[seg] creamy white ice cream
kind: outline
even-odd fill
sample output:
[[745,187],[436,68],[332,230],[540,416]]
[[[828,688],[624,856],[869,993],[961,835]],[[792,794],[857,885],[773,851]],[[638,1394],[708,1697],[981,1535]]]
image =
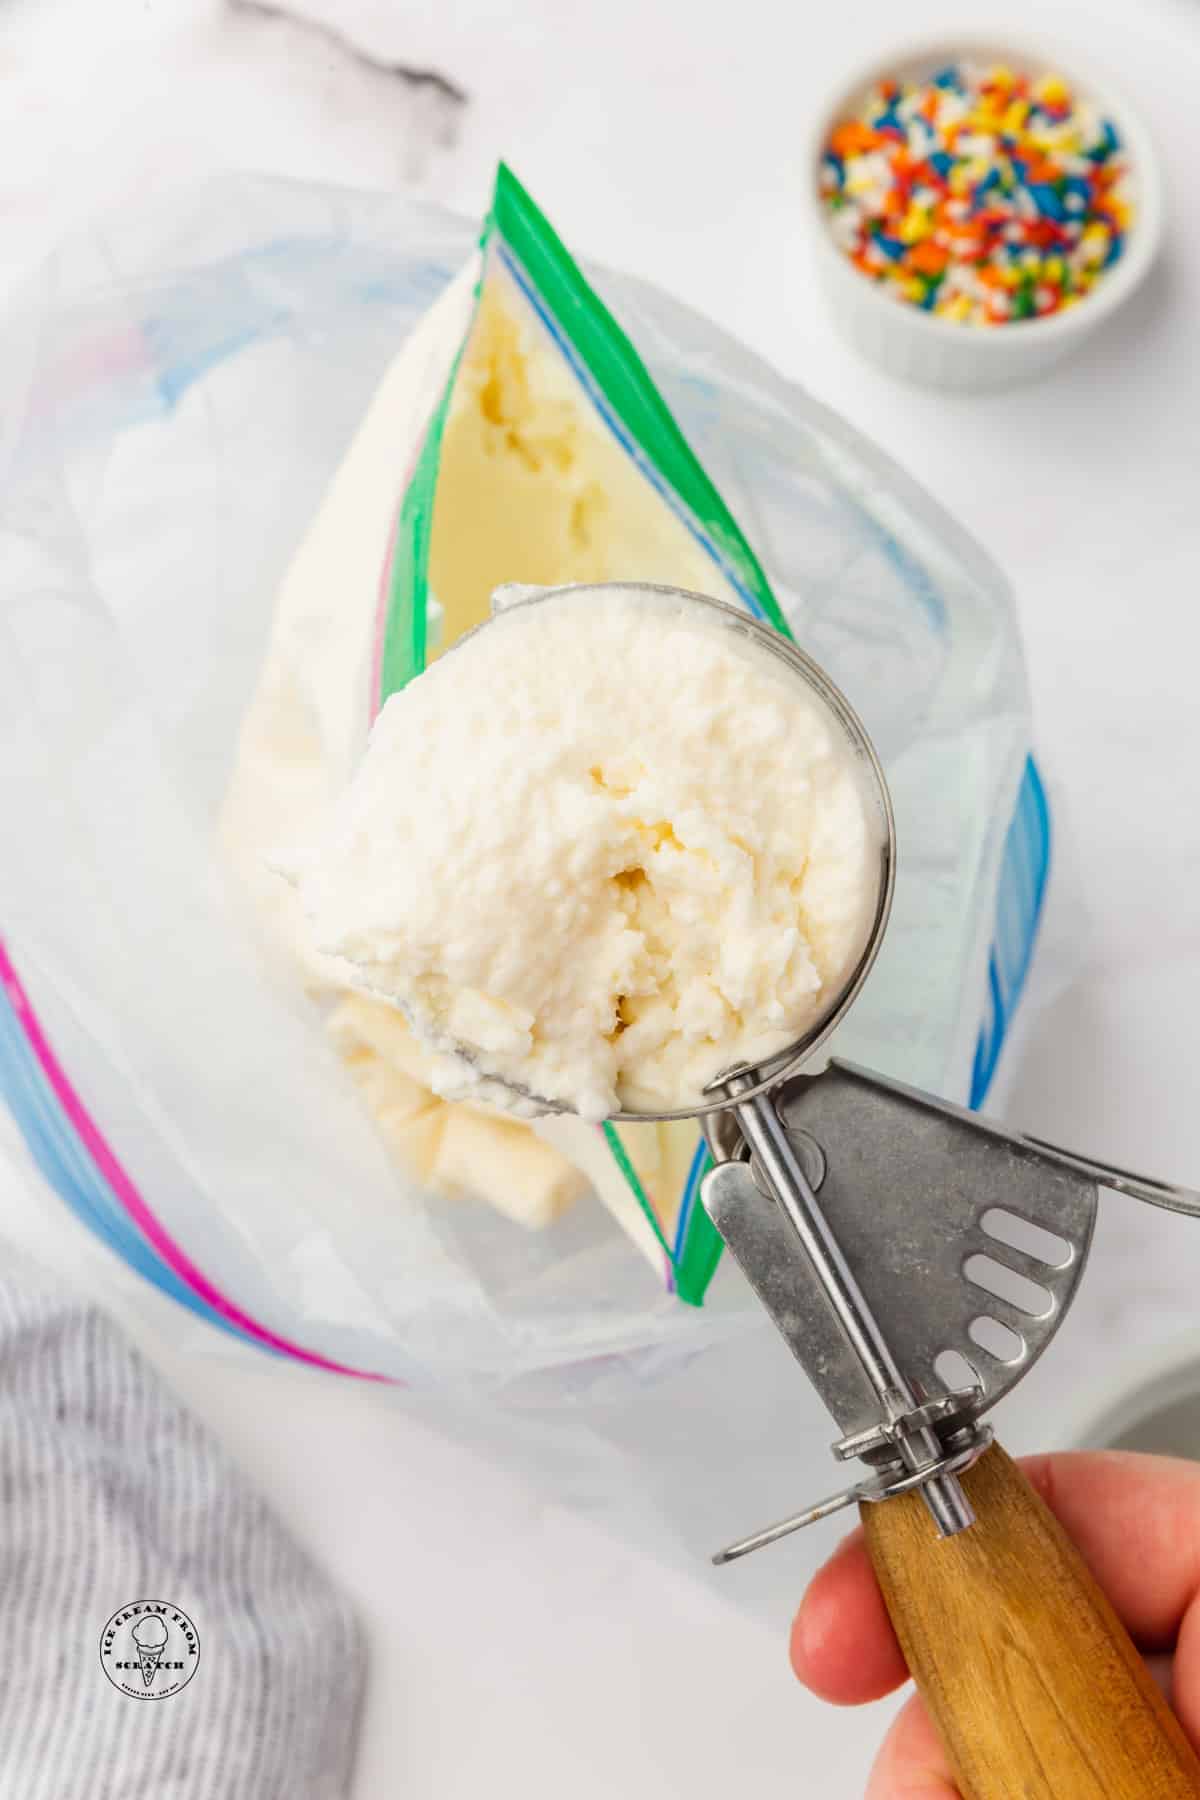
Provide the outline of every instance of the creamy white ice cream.
[[879,869],[879,827],[843,730],[796,675],[743,632],[694,602],[630,586],[563,592],[540,604],[512,607],[388,702],[328,834],[300,874],[300,896],[319,949],[351,963],[363,988],[394,1001],[433,1050],[438,1091],[500,1098],[488,1076],[589,1118],[691,1107],[722,1068],[763,1060],[789,1045],[830,1008],[857,963],[874,917]]
[[547,586],[633,579],[729,596],[711,560],[587,400],[579,381],[502,268],[491,268],[455,385],[443,438],[430,550],[430,583],[443,615],[438,643],[447,644],[488,617],[492,592],[501,581]]

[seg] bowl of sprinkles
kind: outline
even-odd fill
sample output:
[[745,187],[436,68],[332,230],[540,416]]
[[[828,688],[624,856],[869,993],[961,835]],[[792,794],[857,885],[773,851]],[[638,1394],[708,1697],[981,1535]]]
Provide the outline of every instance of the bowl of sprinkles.
[[1053,53],[1016,55],[992,45],[959,43],[894,56],[848,86],[818,125],[812,193],[819,263],[842,327],[858,347],[896,374],[937,385],[965,388],[993,386],[1031,377],[1057,361],[1129,296],[1153,260],[1161,235],[1161,197],[1156,160],[1148,134],[1130,104]]

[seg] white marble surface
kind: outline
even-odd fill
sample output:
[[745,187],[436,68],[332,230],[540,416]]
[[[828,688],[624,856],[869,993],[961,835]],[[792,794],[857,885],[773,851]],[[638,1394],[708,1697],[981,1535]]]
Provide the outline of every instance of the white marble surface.
[[[9,0],[0,16],[0,195],[11,278],[73,222],[219,168],[252,167],[364,185],[414,184],[434,198],[477,212],[497,153],[508,156],[581,250],[647,275],[701,305],[885,444],[981,538],[1013,576],[1029,646],[1040,738],[1091,915],[1079,976],[1034,1023],[1010,1088],[1010,1115],[1042,1133],[1200,1183],[1200,913],[1200,610],[1197,606],[1200,242],[1186,231],[1200,74],[1200,14],[1191,0],[1009,0],[1007,19],[1076,44],[1119,71],[1157,130],[1176,204],[1167,260],[1141,299],[1078,360],[1035,388],[981,400],[907,391],[860,364],[838,342],[810,286],[795,197],[803,122],[843,66],[896,35],[895,9],[871,0],[852,8],[616,0],[509,9],[465,3],[426,9],[392,0],[325,0],[340,29],[392,57],[442,69],[472,95],[460,112],[411,95],[318,36],[211,0]],[[407,1421],[365,1389],[180,1354],[165,1312],[152,1352],[361,1605],[375,1651],[356,1800],[406,1793],[437,1800],[481,1789],[590,1796],[859,1795],[888,1707],[858,1719],[826,1711],[793,1686],[785,1662],[785,1624],[805,1562],[780,1551],[776,1624],[749,1621],[710,1585],[657,1565]],[[1200,1283],[1200,1228],[1112,1199],[1106,1203],[1090,1278],[1054,1352],[1003,1411],[1002,1428],[1018,1449],[1060,1439],[1076,1395],[1117,1374],[1127,1348],[1192,1326]],[[61,1222],[31,1224],[23,1188],[0,1180],[0,1214],[27,1237]],[[952,10],[914,0],[904,25],[935,31]],[[1059,896],[1056,927],[1078,938],[1078,917]]]

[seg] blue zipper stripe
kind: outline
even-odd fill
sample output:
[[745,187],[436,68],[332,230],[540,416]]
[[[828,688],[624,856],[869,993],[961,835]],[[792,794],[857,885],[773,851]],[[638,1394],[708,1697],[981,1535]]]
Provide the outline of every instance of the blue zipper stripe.
[[79,1141],[44,1076],[5,991],[0,986],[0,1091],[40,1171],[74,1214],[123,1262],[189,1311],[247,1343],[256,1342],[203,1302],[162,1260],[142,1236]]
[[681,1255],[686,1238],[687,1230],[702,1179],[708,1165],[708,1154],[706,1142],[702,1134],[693,1155],[686,1179],[675,1230],[673,1245],[673,1255],[677,1262]]
[[985,1017],[976,1043],[969,1099],[972,1109],[982,1106],[992,1082],[1004,1040],[1027,979],[1045,899],[1052,854],[1052,834],[1047,796],[1036,764],[1031,756],[1027,761],[1012,822],[1007,835],[997,898],[995,934],[989,958]]

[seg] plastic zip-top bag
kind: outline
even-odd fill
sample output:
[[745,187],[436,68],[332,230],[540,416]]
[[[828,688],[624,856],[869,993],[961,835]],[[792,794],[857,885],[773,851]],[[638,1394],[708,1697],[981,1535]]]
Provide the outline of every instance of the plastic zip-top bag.
[[955,1098],[982,1101],[1028,966],[1045,880],[1049,826],[1030,755],[1027,695],[1011,604],[997,572],[916,487],[845,427],[693,313],[628,278],[583,275],[513,177],[502,170],[481,245],[467,225],[401,201],[254,181],[226,181],[158,224],[141,218],[69,252],[7,321],[9,416],[0,529],[3,607],[4,985],[0,1056],[8,1102],[44,1175],[121,1258],[200,1315],[278,1353],[422,1387],[505,1394],[509,1406],[550,1406],[594,1380],[665,1378],[755,1316],[753,1303],[718,1261],[696,1193],[703,1157],[694,1125],[599,1130],[568,1119],[527,1124],[436,1100],[402,1021],[359,994],[307,942],[271,860],[308,842],[355,765],[381,701],[479,618],[496,583],[654,579],[731,598],[795,636],[853,699],[881,751],[896,802],[901,862],[893,920],[877,969],[837,1039],[842,1053]]

